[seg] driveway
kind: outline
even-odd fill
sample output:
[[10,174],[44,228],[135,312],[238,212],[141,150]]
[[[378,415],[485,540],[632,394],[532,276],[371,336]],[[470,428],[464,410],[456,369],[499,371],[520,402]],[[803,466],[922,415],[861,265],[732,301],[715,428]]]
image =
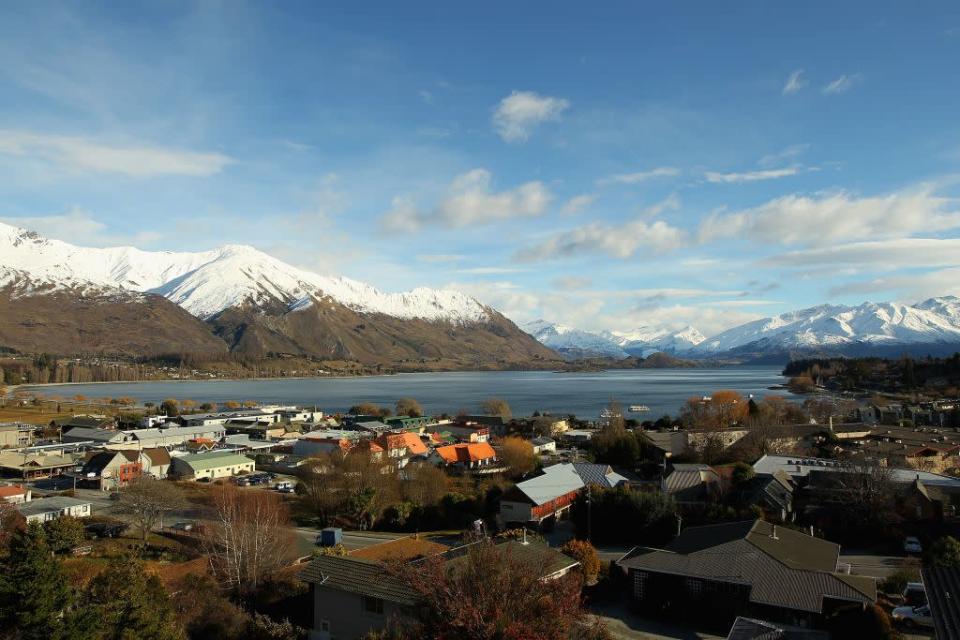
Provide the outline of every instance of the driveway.
[[851,573],[855,575],[869,576],[881,579],[885,578],[899,570],[909,568],[919,569],[919,563],[917,559],[908,557],[870,554],[854,552],[840,555],[838,563],[846,563],[851,565]]
[[589,606],[590,612],[605,624],[613,637],[618,640],[724,640],[725,636],[721,636],[665,622],[643,618],[632,611],[624,604],[616,603],[604,603]]

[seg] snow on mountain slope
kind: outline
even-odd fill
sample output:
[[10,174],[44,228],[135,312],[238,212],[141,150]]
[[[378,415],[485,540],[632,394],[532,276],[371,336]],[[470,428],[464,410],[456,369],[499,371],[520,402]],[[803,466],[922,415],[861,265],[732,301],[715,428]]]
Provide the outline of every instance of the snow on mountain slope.
[[704,340],[704,336],[695,327],[687,326],[678,331],[660,327],[642,327],[628,332],[605,332],[606,335],[624,349],[632,354],[647,355],[654,352],[678,353],[689,350]]
[[557,351],[579,355],[619,358],[625,358],[630,355],[612,340],[602,335],[574,328],[566,325],[548,322],[542,319],[520,325],[522,329],[536,338],[540,343]]
[[756,343],[762,344],[764,349],[832,348],[861,343],[873,345],[960,343],[960,299],[953,297],[943,297],[928,300],[912,306],[900,303],[865,303],[855,307],[840,305],[821,305],[747,323],[721,333],[702,342],[691,351],[696,354],[722,353]]
[[281,302],[294,310],[306,308],[320,300],[331,299],[361,313],[379,313],[403,319],[420,319],[461,323],[482,321],[490,316],[491,310],[473,298],[456,291],[421,288],[402,293],[384,293],[367,284],[345,278],[323,276],[296,268],[248,246],[228,245],[215,250],[195,253],[139,250],[131,247],[103,248],[83,248],[57,240],[46,239],[33,232],[0,223],[0,287],[16,283],[18,295],[68,288],[98,294],[120,290],[161,294],[196,316],[205,319],[227,308],[247,303],[262,305]]

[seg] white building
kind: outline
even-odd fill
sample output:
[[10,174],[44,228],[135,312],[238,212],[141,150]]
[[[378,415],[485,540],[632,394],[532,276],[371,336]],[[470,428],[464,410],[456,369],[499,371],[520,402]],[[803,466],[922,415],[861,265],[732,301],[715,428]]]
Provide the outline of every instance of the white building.
[[34,500],[17,506],[17,508],[24,517],[28,523],[33,522],[44,522],[54,520],[64,516],[70,516],[80,518],[90,516],[92,512],[91,503],[85,500],[63,496],[55,496],[49,498]]

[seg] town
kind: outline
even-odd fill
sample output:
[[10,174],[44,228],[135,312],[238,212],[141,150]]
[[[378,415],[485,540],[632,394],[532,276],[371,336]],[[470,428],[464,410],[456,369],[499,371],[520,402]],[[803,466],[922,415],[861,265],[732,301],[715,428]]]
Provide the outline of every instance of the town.
[[[577,639],[631,637],[631,629],[684,628],[692,602],[701,609],[695,626],[709,637],[752,637],[779,630],[884,637],[936,628],[948,638],[958,611],[948,592],[960,572],[960,403],[949,400],[872,404],[819,393],[800,403],[773,396],[759,399],[720,389],[710,396],[689,399],[676,418],[639,420],[614,402],[590,419],[549,415],[513,416],[506,402],[491,397],[476,414],[426,416],[416,399],[401,398],[390,408],[362,402],[345,414],[328,415],[316,407],[167,400],[151,407],[127,400],[101,413],[40,413],[44,398],[23,404],[28,421],[0,425],[4,567],[17,582],[1,582],[8,620],[67,630],[85,598],[139,599],[150,593],[152,613],[138,637],[368,638],[436,637],[475,628],[474,615],[492,616],[485,625],[521,624],[520,637],[538,637],[548,626]],[[489,599],[514,594],[505,610]],[[124,591],[124,583],[140,585],[136,594]],[[543,609],[542,615],[526,616],[529,606]]]

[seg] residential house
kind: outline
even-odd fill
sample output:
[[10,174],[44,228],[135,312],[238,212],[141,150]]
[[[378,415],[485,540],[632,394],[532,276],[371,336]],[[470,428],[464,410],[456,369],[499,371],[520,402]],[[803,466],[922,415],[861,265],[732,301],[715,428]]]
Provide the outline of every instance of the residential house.
[[254,439],[264,440],[268,440],[282,437],[287,431],[285,424],[269,420],[258,418],[236,418],[227,421],[224,425],[227,434],[244,434]]
[[223,443],[224,447],[238,452],[255,451],[267,451],[273,448],[277,444],[274,442],[270,442],[260,439],[251,439],[250,435],[243,433],[237,434],[229,434],[225,436]]
[[674,464],[667,475],[662,479],[661,490],[672,497],[680,505],[701,505],[716,502],[720,499],[722,492],[721,478],[713,468],[704,464]]
[[[345,556],[316,556],[299,577],[310,585],[314,614],[313,628],[308,635],[310,640],[352,640],[386,628],[390,622],[413,615],[417,605],[417,596],[383,565],[385,561],[415,562],[424,557],[442,557],[449,563],[464,562],[470,545],[447,550],[434,543],[410,538],[375,546]],[[563,576],[578,565],[575,560],[539,543],[511,540],[498,543],[508,549],[512,557],[528,564],[532,570],[541,571],[544,581]]]
[[54,496],[47,498],[34,500],[18,505],[17,508],[24,517],[28,523],[35,522],[44,522],[57,519],[63,516],[70,516],[79,518],[91,516],[92,512],[91,503],[81,499],[63,496]]
[[294,455],[307,457],[337,452],[346,453],[356,446],[364,435],[358,431],[339,429],[325,429],[311,432],[293,442],[292,451]]
[[484,427],[488,429],[488,433],[500,437],[507,435],[508,423],[510,421],[501,416],[483,415],[463,415],[457,417],[454,426],[466,427],[470,428],[477,427]]
[[738,502],[745,506],[757,506],[770,518],[786,522],[794,520],[794,494],[797,488],[793,480],[784,471],[777,471],[773,474],[756,474],[739,489]]
[[116,427],[116,422],[115,418],[103,415],[77,415],[66,418],[52,420],[50,424],[52,428],[59,429],[63,434],[74,428],[105,429],[111,429]]
[[[839,473],[855,471],[859,468],[856,461],[846,461],[797,456],[771,455],[764,455],[754,463],[753,467],[756,474],[772,474],[779,470],[787,474],[801,487],[805,486],[807,477],[811,472],[818,471],[830,473]],[[960,488],[960,479],[948,476],[921,470],[892,468],[889,474],[889,479],[894,483],[907,485],[918,479],[922,480],[925,485],[945,487],[951,489]]]
[[26,480],[41,479],[71,471],[77,466],[72,456],[55,454],[6,451],[0,451],[0,474],[6,477],[14,477]]
[[739,616],[734,622],[725,640],[831,640],[831,636],[827,631],[811,629]]
[[931,615],[934,621],[935,637],[939,639],[947,639],[960,638],[960,598],[957,597],[960,592],[960,567],[927,567],[922,569],[922,581]]
[[542,436],[533,439],[531,442],[534,454],[539,454],[556,453],[556,441],[551,438]]
[[412,459],[420,457],[425,458],[428,453],[427,447],[416,433],[408,432],[399,433],[384,433],[377,437],[374,442],[381,447],[386,457],[390,461],[398,468],[404,467]]
[[585,463],[563,463],[542,468],[541,474],[518,483],[508,490],[501,498],[499,513],[500,520],[505,523],[532,523],[538,525],[548,518],[559,518],[565,514],[581,491],[589,485],[597,485],[606,488],[611,488],[627,482],[626,478],[614,472],[608,465]]
[[730,625],[738,615],[807,627],[818,627],[835,611],[846,608],[862,609],[876,602],[876,584],[873,578],[851,575],[838,571],[839,545],[760,520],[689,527],[662,549],[637,547],[615,563],[628,575],[627,583],[632,604],[644,610],[683,612],[696,611],[700,620],[724,621]]
[[437,424],[436,420],[430,416],[420,416],[416,417],[404,416],[394,416],[383,419],[383,422],[388,425],[391,429],[399,431],[409,431],[421,433],[428,427]]
[[181,446],[190,440],[201,439],[206,439],[218,442],[222,440],[226,434],[225,428],[221,425],[209,425],[155,428],[134,430],[125,432],[131,436],[132,440],[124,445],[128,448],[143,449],[161,447],[171,448]]
[[497,464],[497,455],[492,446],[486,442],[456,444],[437,447],[429,459],[435,464],[456,471],[478,473],[494,473],[502,471],[503,467]]
[[483,425],[471,423],[472,424],[449,424],[433,427],[435,431],[451,437],[457,442],[464,443],[484,443],[489,441],[490,437],[490,428]]
[[0,486],[0,499],[9,504],[22,504],[28,502],[32,499],[32,492],[30,488],[17,485]]
[[186,455],[172,458],[170,469],[170,475],[175,478],[196,480],[205,479],[214,479],[234,476],[240,474],[254,472],[255,464],[253,460],[245,456],[227,451],[215,451],[204,453]]
[[144,449],[141,452],[141,463],[143,466],[143,472],[157,479],[165,479],[168,475],[171,462],[171,457],[168,450],[161,447]]
[[29,446],[33,441],[34,426],[18,423],[10,423],[8,424],[0,424],[0,449],[17,448]]
[[598,431],[589,429],[569,429],[560,435],[561,440],[569,445],[580,446],[588,446],[593,436]]
[[81,472],[82,484],[102,490],[117,490],[143,475],[143,465],[141,461],[142,452],[131,450],[108,450],[93,454],[84,464]]

